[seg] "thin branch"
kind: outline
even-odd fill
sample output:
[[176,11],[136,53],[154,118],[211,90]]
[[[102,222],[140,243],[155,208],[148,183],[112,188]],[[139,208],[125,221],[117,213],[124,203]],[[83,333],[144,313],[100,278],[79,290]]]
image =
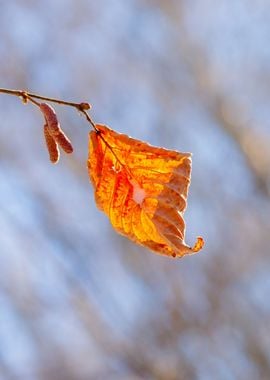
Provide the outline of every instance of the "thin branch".
[[[91,125],[96,132],[100,132],[99,131],[96,125],[90,116],[85,109],[79,111],[82,112],[82,115],[83,113],[86,119]],[[85,103],[80,103],[83,104]]]
[[[269,178],[268,173],[259,168],[264,167],[258,164],[258,160],[253,151],[245,149],[245,143],[244,134],[238,123],[236,118],[228,118],[222,110],[227,109],[232,116],[235,109],[235,105],[231,103],[230,99],[224,94],[220,88],[217,88],[213,85],[214,81],[207,65],[207,56],[199,44],[194,41],[185,26],[185,19],[184,21],[185,10],[183,1],[175,2],[175,9],[166,7],[166,3],[160,0],[159,5],[178,29],[179,35],[179,39],[176,40],[176,45],[173,51],[178,51],[180,45],[181,59],[184,58],[185,62],[191,73],[195,81],[199,95],[210,115],[214,118],[218,125],[226,134],[230,136],[237,145],[246,162],[248,168],[252,176],[257,189],[266,197],[270,197]],[[170,13],[167,12],[170,8]]]
[[[90,103],[84,102],[78,103],[66,101],[59,99],[48,97],[22,90],[15,90],[3,88],[0,88],[0,93],[16,96],[22,99],[25,104],[28,101],[39,107],[40,103],[35,100],[36,99],[42,100],[62,105],[69,106],[75,108],[84,115],[86,119],[90,124],[95,131],[95,132],[100,134],[100,131],[95,123],[87,112],[91,107]],[[116,159],[120,164],[121,166],[125,166],[119,159],[112,148],[107,142],[101,134],[100,136],[101,138],[107,146],[112,152]]]
[[91,125],[96,132],[98,132],[98,127],[97,129],[96,125],[90,116],[87,112],[91,107],[91,105],[87,102],[81,102],[79,103],[67,101],[60,99],[48,97],[33,93],[23,90],[15,90],[3,88],[0,88],[0,93],[16,96],[20,98],[25,102],[30,101],[39,107],[39,103],[34,100],[34,99],[38,99],[42,100],[47,101],[61,105],[69,106],[75,108],[84,115],[86,119]]
[[55,103],[62,105],[65,105],[77,108],[79,111],[88,110],[92,107],[91,106],[88,102],[84,102],[78,103],[67,101],[60,99],[48,97],[22,90],[14,90],[2,88],[0,88],[0,93],[3,93],[23,98],[25,99],[32,98],[43,100]]

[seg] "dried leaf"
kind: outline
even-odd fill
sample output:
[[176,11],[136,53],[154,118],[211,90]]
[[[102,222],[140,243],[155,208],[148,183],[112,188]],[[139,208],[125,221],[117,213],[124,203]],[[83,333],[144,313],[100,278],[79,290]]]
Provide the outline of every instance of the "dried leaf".
[[90,133],[88,166],[90,177],[94,187],[97,206],[106,213],[116,231],[126,236],[137,243],[145,246],[158,253],[173,257],[181,257],[187,254],[198,252],[205,244],[200,236],[192,249],[184,243],[185,233],[185,225],[183,214],[185,210],[191,173],[191,154],[178,152],[152,146],[146,143],[116,132],[103,125],[96,125],[98,132],[94,131]]

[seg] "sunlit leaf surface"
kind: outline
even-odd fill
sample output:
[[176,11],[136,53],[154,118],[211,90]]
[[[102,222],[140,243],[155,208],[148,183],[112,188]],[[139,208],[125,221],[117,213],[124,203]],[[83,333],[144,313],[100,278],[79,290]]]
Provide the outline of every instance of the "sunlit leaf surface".
[[103,125],[96,125],[99,132],[91,131],[90,136],[88,165],[90,177],[94,187],[97,206],[106,213],[116,231],[136,242],[158,253],[173,257],[178,257],[197,252],[202,248],[204,243],[202,238],[198,237],[193,248],[185,244],[185,224],[183,216],[187,203],[187,197],[191,174],[191,154],[168,150],[152,146],[146,143],[116,132]]

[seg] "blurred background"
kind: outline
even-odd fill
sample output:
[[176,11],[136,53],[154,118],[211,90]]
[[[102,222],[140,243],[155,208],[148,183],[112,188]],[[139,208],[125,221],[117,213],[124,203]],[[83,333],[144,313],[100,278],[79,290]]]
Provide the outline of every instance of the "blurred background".
[[89,124],[74,109],[58,106],[57,111],[65,131],[71,137],[75,151],[72,156],[62,156],[59,165],[50,165],[42,134],[43,119],[31,104],[24,106],[18,98],[0,94],[0,380],[59,380],[124,379],[197,380],[270,379],[270,258],[270,48],[270,6],[267,0],[170,0],[66,1],[0,0],[0,87],[23,89],[72,101],[89,101],[93,106],[91,115],[96,122],[103,123],[118,131],[166,148],[193,152],[193,174],[187,212],[187,243],[192,245],[199,234],[207,240],[204,250],[197,255],[179,261],[158,256],[116,234],[105,216],[96,209],[86,167]]

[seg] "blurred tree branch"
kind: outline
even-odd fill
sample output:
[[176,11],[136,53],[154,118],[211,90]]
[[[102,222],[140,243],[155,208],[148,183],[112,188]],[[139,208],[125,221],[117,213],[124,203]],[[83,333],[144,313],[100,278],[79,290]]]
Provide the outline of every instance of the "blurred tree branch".
[[247,144],[247,136],[249,131],[254,131],[254,126],[249,122],[245,122],[244,129],[242,123],[238,120],[249,120],[248,115],[243,114],[244,110],[231,101],[222,89],[215,86],[211,71],[208,64],[208,58],[205,52],[201,47],[190,35],[185,25],[185,9],[186,5],[184,1],[173,2],[169,5],[160,0],[153,0],[152,2],[158,5],[166,15],[177,31],[178,38],[172,41],[174,45],[174,52],[179,52],[179,61],[183,58],[192,74],[197,87],[198,92],[205,107],[221,129],[233,139],[238,146],[246,162],[258,190],[266,197],[270,197],[270,157],[269,150],[263,136],[260,136],[258,131],[252,133],[251,139],[252,143]]

